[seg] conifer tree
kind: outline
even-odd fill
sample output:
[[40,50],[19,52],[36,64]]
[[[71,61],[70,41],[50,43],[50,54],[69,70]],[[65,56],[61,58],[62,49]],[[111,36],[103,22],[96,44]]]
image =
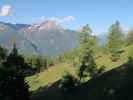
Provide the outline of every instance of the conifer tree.
[[121,47],[123,43],[123,34],[122,30],[120,26],[120,22],[118,21],[116,21],[109,29],[108,41],[108,45],[107,43],[110,53],[111,53],[111,57],[112,61],[115,61],[119,59],[120,55],[120,53],[119,52]]
[[132,29],[130,30],[129,31],[127,37],[127,43],[128,45],[133,44],[133,29]]
[[96,63],[95,62],[93,58],[93,48],[94,44],[93,46],[92,36],[91,34],[92,32],[88,24],[85,26],[84,26],[80,34],[79,33],[80,39],[79,38],[80,44],[80,48],[81,52],[80,57],[80,64],[78,70],[78,74],[80,81],[85,78],[88,77],[94,77],[96,73],[97,69]]
[[7,50],[1,46],[0,47],[0,62],[6,58],[6,54]]
[[133,44],[132,44],[129,50],[129,56],[132,60],[133,58]]
[[63,94],[73,93],[75,89],[78,84],[77,79],[69,73],[67,72],[66,72],[63,77],[61,81],[59,86]]
[[12,51],[11,51],[5,60],[2,64],[2,67],[0,69],[1,73],[0,74],[0,95],[2,99],[0,100],[30,100],[29,96],[28,85],[25,81],[25,77],[26,77],[24,73],[25,70],[28,65],[25,63],[24,59],[20,54],[19,56],[18,51],[16,47],[16,44],[14,43]]

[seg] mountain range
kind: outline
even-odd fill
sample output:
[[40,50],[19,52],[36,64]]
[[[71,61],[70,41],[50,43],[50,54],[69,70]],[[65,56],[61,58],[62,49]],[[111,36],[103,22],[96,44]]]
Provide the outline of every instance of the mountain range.
[[[10,23],[0,22],[0,44],[5,46],[7,48],[12,48],[13,41],[14,41],[15,39],[18,50],[22,53],[40,54],[44,53],[43,54],[50,56],[58,55],[59,54],[72,49],[78,46],[78,32],[73,30],[67,29],[66,29],[61,25],[55,21],[46,20],[48,21],[44,21],[32,24],[14,24]],[[105,35],[98,35],[98,41],[100,41],[99,43],[103,44],[104,43],[106,39]]]
[[43,53],[48,55],[51,56],[59,54],[76,47],[78,45],[78,41],[77,32],[72,30],[66,29],[59,24],[55,21],[51,21],[47,20],[49,21],[40,22],[29,25],[27,24],[15,24],[0,22],[0,44],[5,46],[7,48],[11,48],[14,40],[16,41],[17,47],[21,53],[39,53],[39,54]]

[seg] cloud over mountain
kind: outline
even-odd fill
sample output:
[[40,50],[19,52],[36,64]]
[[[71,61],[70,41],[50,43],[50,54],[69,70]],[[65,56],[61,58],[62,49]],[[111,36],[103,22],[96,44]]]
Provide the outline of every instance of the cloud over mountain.
[[65,16],[63,19],[66,21],[70,22],[75,20],[76,18],[73,16]]
[[55,21],[59,23],[72,22],[76,19],[74,16],[70,16],[58,17],[47,17],[43,16],[39,19],[41,19],[41,21],[50,20],[51,21]]

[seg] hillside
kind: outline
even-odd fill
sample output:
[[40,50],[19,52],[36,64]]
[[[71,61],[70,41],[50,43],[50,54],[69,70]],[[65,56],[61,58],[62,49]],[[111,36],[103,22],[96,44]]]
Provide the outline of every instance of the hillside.
[[[32,76],[27,78],[28,81],[31,87],[31,90],[35,90],[39,88],[40,87],[48,85],[48,83],[50,83],[58,81],[62,76],[65,71],[69,71],[69,72],[74,74],[76,70],[76,66],[73,66],[73,64],[67,63],[58,63],[60,64],[55,64],[57,65],[52,66],[47,70],[42,72],[37,75]],[[100,55],[101,55],[100,57],[95,59],[98,66],[100,67],[104,65],[106,67],[106,71],[108,71],[119,66],[120,66],[128,61],[128,53],[131,47],[132,46],[127,46],[129,47],[124,48],[125,53],[124,51],[121,55],[120,61],[119,59],[117,62],[112,62],[109,57],[109,55],[101,53],[97,55],[99,56]],[[47,77],[47,76],[51,78],[50,79],[48,78],[44,78],[46,77]],[[33,81],[38,81],[36,82]],[[36,85],[37,83],[37,87]]]
[[111,100],[129,100],[125,97],[132,99],[130,98],[133,98],[131,94],[129,94],[129,91],[131,91],[133,87],[132,83],[133,81],[132,77],[131,77],[133,69],[131,65],[127,63],[122,65],[117,68],[111,69],[113,70],[108,71],[95,79],[88,81],[90,82],[85,83],[79,87],[77,88],[76,92],[71,93],[73,94],[66,95],[66,97],[63,96],[65,95],[62,95],[58,87],[59,81],[57,81],[51,85],[49,86],[40,88],[39,92],[35,93],[33,96],[33,100],[45,100],[43,99],[50,100],[54,99],[57,100],[91,100]]
[[[55,98],[59,98],[56,100],[63,100],[57,95],[61,95],[59,93],[58,87],[58,83],[63,75],[64,72],[67,71],[75,75],[76,67],[75,67],[71,64],[66,63],[62,63],[54,66],[45,71],[38,74],[39,75],[32,76],[27,78],[28,81],[30,86],[30,90],[38,93],[37,91],[44,91],[44,93],[40,93],[39,92],[39,97],[38,94],[34,96],[38,98],[33,100],[42,100],[48,98],[50,98],[46,100],[50,100],[52,99],[51,97]],[[124,52],[121,55],[121,59],[116,62],[112,62],[109,57],[109,55],[101,53],[98,53],[98,57],[100,54],[101,56],[95,59],[98,66],[100,67],[104,65],[105,67],[106,65],[106,73],[105,73],[97,79],[94,82],[94,84],[102,84],[100,85],[96,85],[98,90],[93,89],[96,91],[102,91],[98,89],[105,89],[103,88],[104,84],[103,85],[104,81],[110,82],[108,83],[114,86],[118,86],[117,85],[121,80],[123,83],[125,76],[121,78],[120,74],[125,72],[124,71],[128,70],[128,65],[123,63],[126,63],[128,60],[128,53],[131,47],[132,46],[127,46],[129,47],[123,48]],[[95,88],[95,85],[94,86],[88,85],[88,82],[83,88],[81,85],[81,90],[79,91],[84,91],[83,93],[86,91],[87,91],[86,93],[90,92],[88,88]],[[96,94],[101,96],[101,94],[97,93]],[[82,92],[81,94],[80,93],[82,99]],[[89,84],[92,84],[90,80],[90,82]],[[37,99],[39,98],[44,98],[42,99]],[[81,100],[81,99],[77,99],[76,97],[77,100]],[[93,93],[92,97],[93,99],[93,95],[94,95]],[[46,89],[44,88],[45,86],[46,88]],[[83,97],[86,98],[86,97],[87,96]],[[98,83],[101,82],[103,83]],[[88,96],[87,93],[86,95]],[[119,79],[120,77],[120,81]],[[116,76],[118,77],[115,77]],[[87,89],[84,89],[85,88]],[[44,97],[41,97],[42,96]]]
[[30,90],[34,91],[40,88],[45,86],[50,85],[55,82],[61,79],[61,78],[65,71],[69,71],[71,74],[75,74],[75,68],[70,64],[66,63],[63,63],[59,64],[55,65],[57,66],[53,66],[47,70],[40,73],[36,75],[34,75],[30,77],[27,78],[27,82],[28,81],[30,86]]
[[133,20],[133,0],[0,0],[0,100],[133,100]]

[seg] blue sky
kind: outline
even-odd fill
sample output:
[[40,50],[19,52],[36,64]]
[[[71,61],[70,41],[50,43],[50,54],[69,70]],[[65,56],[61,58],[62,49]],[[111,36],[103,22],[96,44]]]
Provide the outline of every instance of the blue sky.
[[0,21],[16,23],[26,23],[30,24],[41,19],[41,18],[46,17],[47,19],[53,18],[51,17],[58,18],[68,16],[73,16],[75,20],[73,20],[70,22],[64,23],[64,26],[68,28],[74,29],[78,29],[81,26],[87,24],[91,25],[89,26],[95,31],[93,32],[99,33],[106,32],[108,28],[115,20],[119,20],[124,28],[126,29],[133,26],[133,0],[0,0],[0,5],[1,9],[4,5],[10,5],[11,9],[12,7],[11,14],[11,15],[0,16]]

